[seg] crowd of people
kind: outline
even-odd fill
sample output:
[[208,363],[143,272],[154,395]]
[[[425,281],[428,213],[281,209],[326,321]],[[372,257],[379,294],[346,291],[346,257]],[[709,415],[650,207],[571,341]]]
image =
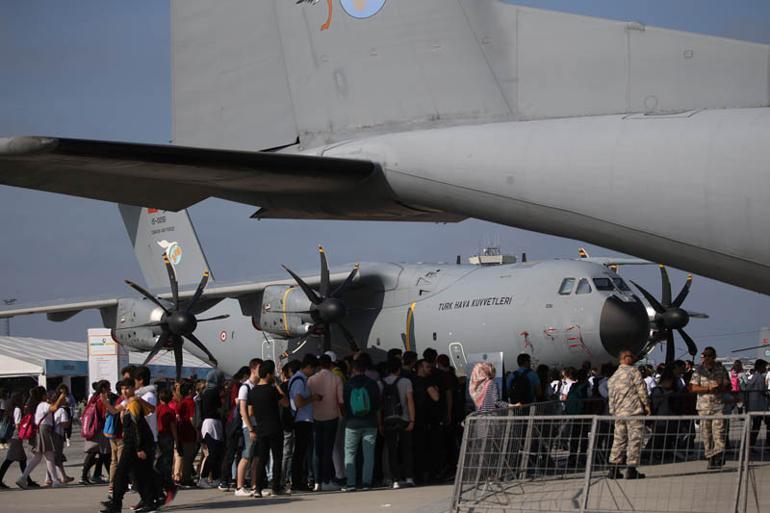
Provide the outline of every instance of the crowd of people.
[[[617,367],[610,364],[553,370],[542,364],[533,370],[529,354],[518,355],[516,369],[497,380],[495,367],[486,361],[475,365],[468,380],[454,371],[447,356],[429,348],[420,356],[410,351],[390,350],[385,361],[375,364],[365,351],[341,359],[331,351],[288,361],[279,369],[273,361],[254,358],[231,377],[213,369],[206,378],[152,383],[151,371],[145,366],[123,368],[121,380],[113,386],[107,381],[92,383],[92,393],[80,416],[85,455],[79,483],[83,485],[110,483],[103,513],[120,512],[126,492],[131,487],[141,496],[135,511],[152,512],[171,502],[181,487],[217,488],[240,497],[278,496],[301,491],[354,491],[379,486],[400,488],[451,480],[455,475],[465,415],[474,410],[482,413],[524,405],[555,403],[565,415],[666,416],[693,414],[710,415],[740,411],[767,411],[767,363],[757,359],[750,374],[737,362],[729,372],[717,362],[714,348],[704,348],[700,365],[679,360],[669,367],[637,365],[633,354],[624,350]],[[0,442],[8,445],[0,471],[0,488],[11,464],[18,463],[21,474],[15,484],[23,489],[41,486],[30,478],[32,471],[44,460],[48,487],[62,487],[75,479],[64,472],[64,447],[69,444],[73,415],[73,399],[64,384],[49,393],[42,387],[15,392],[4,401],[0,417]],[[646,421],[618,419],[607,432],[611,478],[639,479],[645,476],[638,471]],[[725,447],[725,421],[704,419],[699,425],[709,468],[720,468]],[[567,424],[571,465],[585,465],[588,430],[584,421]],[[751,431],[751,443],[754,448],[763,419],[767,428],[768,417],[757,417]],[[653,429],[672,430],[670,421],[653,422]]]
[[[385,361],[375,364],[369,354],[362,352],[340,359],[332,352],[290,360],[279,369],[273,361],[255,358],[231,377],[213,369],[203,381],[196,379],[154,383],[146,366],[123,368],[119,383],[96,382],[80,416],[85,455],[79,482],[83,485],[109,482],[109,495],[103,504],[105,513],[120,512],[127,489],[134,488],[141,500],[133,508],[140,512],[155,511],[172,501],[180,487],[216,488],[239,497],[258,497],[289,494],[301,491],[355,491],[380,486],[399,488],[452,480],[455,471],[466,410],[464,377],[457,376],[447,356],[427,348],[420,359],[415,352],[392,350]],[[40,386],[26,393],[14,392],[1,416],[11,428],[7,436],[9,447],[0,474],[0,484],[12,462],[18,462],[22,473],[15,485],[24,489],[39,486],[28,477],[37,465],[45,459],[50,487],[61,487],[75,479],[63,473],[64,449],[72,417],[68,389],[60,387],[50,395]]]

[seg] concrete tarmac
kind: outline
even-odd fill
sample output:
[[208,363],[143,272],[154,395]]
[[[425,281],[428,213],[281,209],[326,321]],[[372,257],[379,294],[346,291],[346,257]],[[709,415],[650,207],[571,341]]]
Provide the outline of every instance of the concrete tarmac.
[[[269,512],[280,513],[310,511],[314,513],[365,513],[369,512],[428,513],[443,513],[448,511],[452,489],[452,485],[444,485],[394,490],[390,489],[376,489],[369,491],[348,492],[298,493],[286,497],[266,498],[245,498],[235,497],[232,492],[227,493],[216,490],[180,490],[175,501],[161,511],[189,511],[202,512],[225,511],[234,513],[252,511],[256,508],[269,508]],[[101,501],[106,499],[107,485],[82,486],[75,483],[79,480],[83,456],[81,440],[77,436],[71,447],[65,450],[68,460],[65,464],[66,474],[77,479],[65,488],[57,489],[46,488],[25,490],[17,489],[14,483],[19,476],[19,468],[15,463],[7,472],[4,481],[12,489],[0,491],[0,513],[78,513],[99,511]],[[42,485],[45,480],[45,465],[41,462],[32,474],[33,479]],[[128,493],[124,500],[124,511],[131,512],[128,508],[139,500],[138,494]],[[0,451],[0,459],[4,459],[5,451]]]

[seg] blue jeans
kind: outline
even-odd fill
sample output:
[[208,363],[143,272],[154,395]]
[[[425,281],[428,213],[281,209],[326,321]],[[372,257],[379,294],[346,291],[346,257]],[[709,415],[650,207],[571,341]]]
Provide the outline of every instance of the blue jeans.
[[362,445],[363,453],[362,487],[371,487],[375,458],[375,447],[377,435],[377,428],[349,428],[345,427],[345,471],[347,479],[347,486],[351,488],[356,488],[356,457],[360,443]]

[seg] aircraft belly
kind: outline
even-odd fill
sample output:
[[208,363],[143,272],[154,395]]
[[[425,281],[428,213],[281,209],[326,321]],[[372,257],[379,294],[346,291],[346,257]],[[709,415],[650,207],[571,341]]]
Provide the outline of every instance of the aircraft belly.
[[770,187],[766,164],[770,159],[766,136],[770,131],[770,108],[698,112],[650,118],[631,115],[509,123],[416,132],[406,137],[390,135],[335,150],[336,157],[355,147],[371,155],[382,154],[388,181],[400,199],[531,230],[580,239],[681,268],[757,291],[770,294],[770,242],[761,229],[770,217],[770,207],[763,196]]

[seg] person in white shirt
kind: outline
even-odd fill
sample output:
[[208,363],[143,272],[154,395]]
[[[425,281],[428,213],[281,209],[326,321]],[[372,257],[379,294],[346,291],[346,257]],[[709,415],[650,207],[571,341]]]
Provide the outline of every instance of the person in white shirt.
[[250,372],[249,376],[241,385],[238,392],[237,399],[238,406],[237,410],[242,422],[243,448],[240,459],[237,466],[236,477],[236,489],[234,493],[235,496],[251,496],[252,492],[246,488],[245,482],[248,468],[254,457],[255,443],[257,439],[254,419],[248,415],[247,403],[249,393],[252,389],[259,381],[259,370],[262,360],[257,357],[249,361],[249,368]]
[[[0,489],[10,488],[2,482],[7,471],[14,462],[18,462],[20,470],[23,474],[27,464],[27,458],[22,441],[18,438],[18,430],[22,417],[22,410],[24,403],[24,394],[20,392],[15,392],[8,401],[4,414],[9,421],[13,423],[13,433],[8,440],[8,449],[4,461],[0,467]],[[28,477],[27,483],[29,487],[38,487],[40,486]]]
[[16,482],[17,487],[28,489],[28,477],[38,464],[45,458],[47,470],[52,477],[52,487],[57,488],[65,486],[59,475],[55,463],[55,449],[53,437],[53,429],[54,425],[53,416],[58,409],[66,402],[66,395],[60,394],[53,404],[48,402],[45,387],[37,386],[30,391],[30,400],[28,404],[28,412],[34,412],[34,421],[38,428],[33,448],[34,455],[22,475]]
[[[67,475],[64,468],[64,463],[66,460],[64,453],[64,448],[66,441],[66,433],[71,424],[71,418],[65,405],[69,404],[67,399],[64,405],[57,409],[53,415],[54,426],[53,433],[55,452],[55,464],[63,483],[73,482],[74,478]],[[57,397],[62,394],[68,397],[70,393],[63,384],[57,390],[58,394],[53,393],[48,397],[53,401]],[[51,484],[53,480],[53,476],[48,473],[46,484]]]

